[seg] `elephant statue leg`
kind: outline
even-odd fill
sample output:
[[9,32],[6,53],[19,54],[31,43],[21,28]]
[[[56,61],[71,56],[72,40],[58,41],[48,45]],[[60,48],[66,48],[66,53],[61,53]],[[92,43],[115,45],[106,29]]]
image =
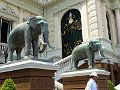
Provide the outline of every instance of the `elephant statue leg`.
[[21,53],[19,53],[21,52],[17,53],[17,60],[20,60],[21,58]]
[[38,44],[37,46],[38,42],[38,38],[36,38],[32,43],[33,53],[34,59],[38,59]]
[[75,65],[75,69],[78,69],[78,66],[79,60],[76,60]]
[[71,64],[71,68],[72,70],[76,70],[77,68],[77,67],[79,60],[77,58],[78,56],[73,53],[75,52],[72,53]]
[[88,57],[88,62],[89,68],[91,68],[95,66],[94,61],[94,52],[89,52],[87,53]]
[[7,63],[8,63],[12,61],[13,61],[13,51],[11,50],[9,50],[8,55],[8,59]]
[[29,56],[31,51],[30,50],[31,46],[31,42],[30,44],[25,44],[25,55],[24,59],[29,59]]
[[17,60],[20,60],[21,58],[21,50],[16,50],[17,56]]

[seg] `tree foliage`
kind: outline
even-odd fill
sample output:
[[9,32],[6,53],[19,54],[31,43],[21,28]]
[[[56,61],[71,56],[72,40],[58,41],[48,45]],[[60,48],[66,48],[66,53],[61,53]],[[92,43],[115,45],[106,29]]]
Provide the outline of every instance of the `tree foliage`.
[[109,90],[116,90],[114,87],[116,86],[111,82],[113,81],[109,80],[107,81],[108,89]]
[[13,80],[9,78],[10,79],[6,79],[3,84],[0,90],[16,90],[16,86]]

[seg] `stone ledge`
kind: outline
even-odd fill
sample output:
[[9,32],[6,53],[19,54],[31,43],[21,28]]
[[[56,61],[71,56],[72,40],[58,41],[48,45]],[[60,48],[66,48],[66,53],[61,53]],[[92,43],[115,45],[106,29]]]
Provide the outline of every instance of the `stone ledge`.
[[29,60],[26,60],[22,61],[14,62],[10,64],[5,64],[0,66],[0,73],[5,72],[17,70],[30,68],[37,69],[41,69],[54,70],[58,70],[59,67],[56,65],[54,65],[51,63],[41,61]]
[[95,71],[98,75],[110,75],[110,72],[104,70],[98,69],[88,69],[86,70],[82,70],[78,71],[68,72],[61,74],[62,79],[63,78],[65,77],[69,77],[82,76],[87,76],[91,74],[91,72]]

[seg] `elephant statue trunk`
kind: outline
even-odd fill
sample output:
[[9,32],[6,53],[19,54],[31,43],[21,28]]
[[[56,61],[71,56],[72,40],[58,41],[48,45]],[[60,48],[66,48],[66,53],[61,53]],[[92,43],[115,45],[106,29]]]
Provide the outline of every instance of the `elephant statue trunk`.
[[[48,28],[48,24],[46,24],[48,23],[44,24],[44,26],[41,26],[41,29],[43,40],[41,40],[41,42],[43,45],[42,49],[38,48],[40,49],[39,52],[39,53],[43,53],[47,47],[47,44],[50,48],[54,49],[55,48],[51,46],[48,39],[49,33]],[[43,31],[43,32],[42,33],[42,31]]]
[[103,49],[101,48],[99,51],[99,55],[101,59],[102,59],[106,58],[103,53]]
[[47,47],[48,37],[49,32],[48,31],[48,24],[46,23],[45,22],[44,26],[41,26],[41,30],[42,34],[41,34],[43,38],[41,40],[42,45],[43,45],[42,49],[41,50],[39,46],[39,53],[43,53]]

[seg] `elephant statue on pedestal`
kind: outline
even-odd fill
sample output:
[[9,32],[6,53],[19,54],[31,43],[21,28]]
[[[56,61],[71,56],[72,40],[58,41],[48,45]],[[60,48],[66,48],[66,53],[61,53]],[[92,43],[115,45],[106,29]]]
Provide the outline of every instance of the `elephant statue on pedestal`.
[[103,53],[103,50],[101,44],[98,40],[94,40],[90,41],[90,42],[86,44],[82,44],[75,47],[72,52],[71,65],[71,69],[74,70],[78,69],[78,67],[77,67],[80,60],[87,59],[88,57],[88,63],[89,67],[94,67],[95,66],[94,61],[95,52],[99,51],[99,56],[100,54],[101,59],[106,58]]
[[[17,58],[17,60],[20,60],[21,58],[21,52],[23,48],[24,46],[25,48],[25,57],[23,58],[29,58],[31,46],[32,44],[33,52],[33,58],[36,58],[37,60],[38,56],[38,52],[42,53],[46,49],[47,45],[50,47],[51,47],[48,40],[49,31],[48,30],[48,24],[46,19],[41,16],[34,16],[36,17],[32,17],[27,20],[27,21],[20,24],[15,27],[10,33],[8,37],[8,62],[14,61],[13,60],[13,54],[14,50],[16,50]],[[42,41],[41,39],[42,45],[43,43],[43,47],[40,51],[38,48],[38,43],[39,35],[41,35],[42,33],[43,39]]]

